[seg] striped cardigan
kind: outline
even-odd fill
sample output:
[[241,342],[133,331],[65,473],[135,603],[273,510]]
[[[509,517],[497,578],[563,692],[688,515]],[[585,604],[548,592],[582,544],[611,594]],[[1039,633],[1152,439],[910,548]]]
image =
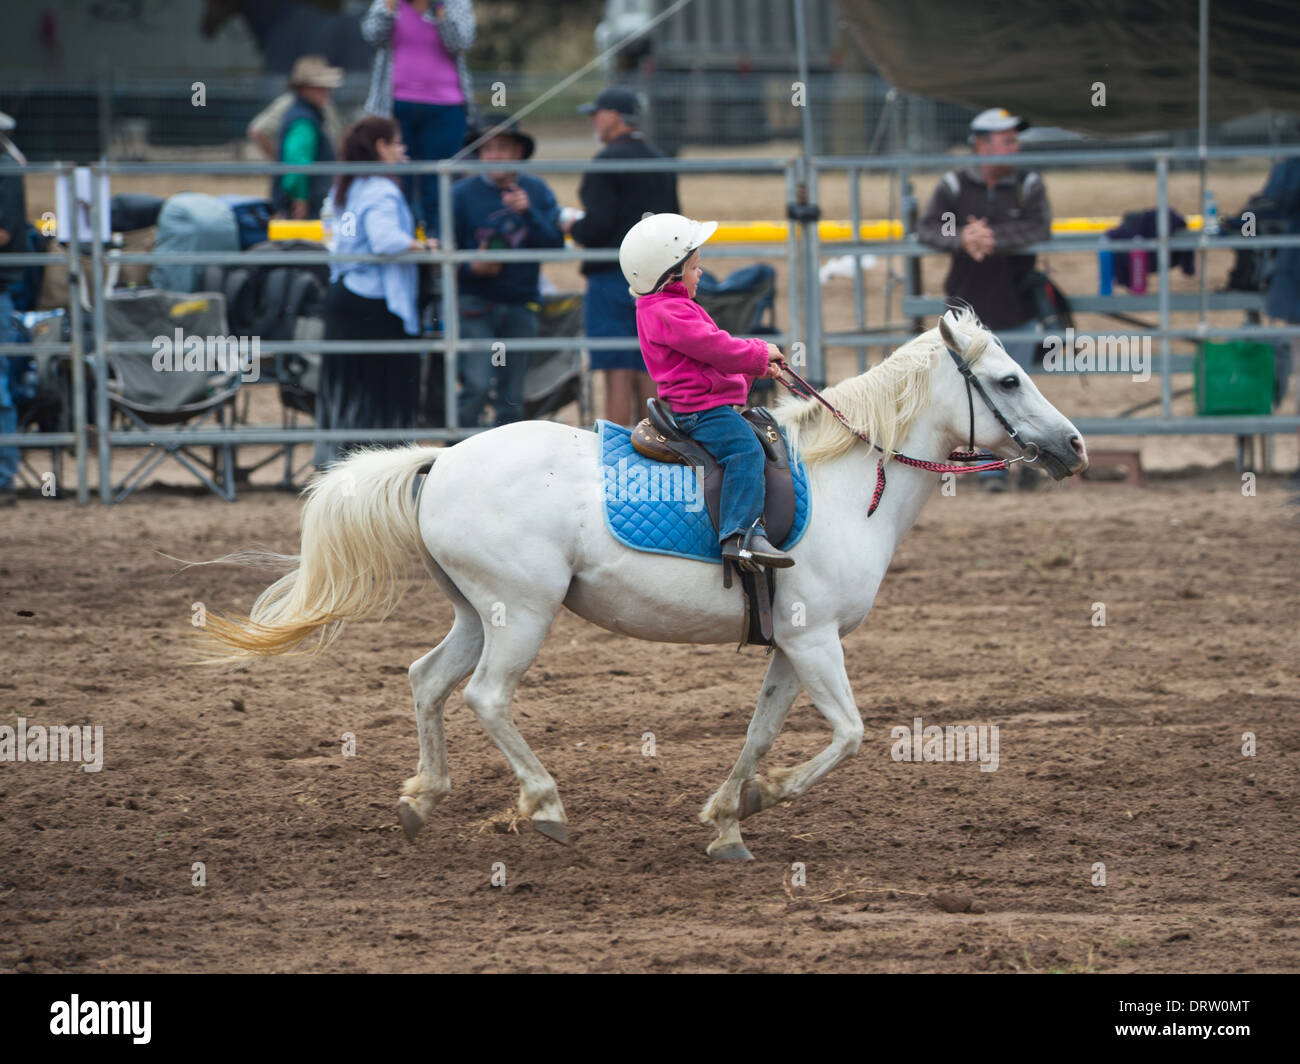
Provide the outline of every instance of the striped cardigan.
[[[387,9],[386,0],[374,0],[361,22],[361,32],[364,39],[376,47],[369,92],[364,109],[366,113],[391,117],[393,112],[393,53],[392,34],[397,15]],[[435,23],[445,49],[453,55],[471,126],[475,124],[477,112],[474,102],[472,82],[464,55],[475,41],[477,25],[471,0],[446,0],[441,3],[431,3],[422,18]],[[443,9],[440,16],[433,14],[437,8]]]

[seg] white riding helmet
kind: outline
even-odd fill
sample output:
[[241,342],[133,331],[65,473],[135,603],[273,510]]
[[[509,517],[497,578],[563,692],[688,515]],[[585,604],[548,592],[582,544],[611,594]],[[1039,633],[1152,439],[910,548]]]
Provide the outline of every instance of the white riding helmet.
[[624,277],[628,281],[630,294],[635,297],[653,293],[674,269],[684,263],[687,258],[713,235],[719,224],[715,221],[699,222],[674,213],[647,214],[629,230],[620,247],[619,260]]

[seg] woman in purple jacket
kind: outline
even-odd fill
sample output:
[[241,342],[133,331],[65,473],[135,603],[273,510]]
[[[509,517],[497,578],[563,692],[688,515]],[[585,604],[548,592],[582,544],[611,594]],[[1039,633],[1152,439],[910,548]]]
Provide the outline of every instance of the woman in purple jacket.
[[776,346],[760,339],[737,339],[719,328],[694,298],[702,272],[699,248],[717,230],[717,222],[700,223],[676,214],[656,214],[643,219],[630,230],[620,246],[620,265],[636,303],[637,330],[647,371],[657,384],[660,404],[668,407],[679,427],[712,454],[724,469],[719,518],[719,539],[724,559],[782,568],[794,565],[794,559],[768,542],[762,523],[765,494],[764,451],[740,412],[755,377],[779,376],[782,354]]

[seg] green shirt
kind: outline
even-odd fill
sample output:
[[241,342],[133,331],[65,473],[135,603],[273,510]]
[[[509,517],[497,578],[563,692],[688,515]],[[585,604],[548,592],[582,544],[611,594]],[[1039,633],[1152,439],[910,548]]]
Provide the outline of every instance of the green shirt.
[[[283,143],[281,162],[288,164],[310,164],[316,161],[317,140],[318,134],[315,125],[307,118],[300,118],[287,130]],[[309,174],[286,174],[281,177],[282,186],[291,200],[307,200],[309,196]]]

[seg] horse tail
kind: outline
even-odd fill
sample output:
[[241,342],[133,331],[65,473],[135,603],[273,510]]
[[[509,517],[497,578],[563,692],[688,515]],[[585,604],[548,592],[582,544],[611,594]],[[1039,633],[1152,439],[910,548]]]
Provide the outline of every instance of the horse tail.
[[433,462],[442,449],[414,445],[402,448],[362,450],[330,468],[307,488],[302,513],[300,554],[295,557],[239,553],[221,561],[281,560],[296,564],[291,570],[262,592],[246,617],[209,614],[200,631],[211,649],[222,653],[208,660],[227,661],[299,651],[319,654],[335,641],[346,622],[369,616],[381,619],[392,613],[400,602],[411,568],[412,554],[427,557],[421,536],[413,484],[418,474]]

